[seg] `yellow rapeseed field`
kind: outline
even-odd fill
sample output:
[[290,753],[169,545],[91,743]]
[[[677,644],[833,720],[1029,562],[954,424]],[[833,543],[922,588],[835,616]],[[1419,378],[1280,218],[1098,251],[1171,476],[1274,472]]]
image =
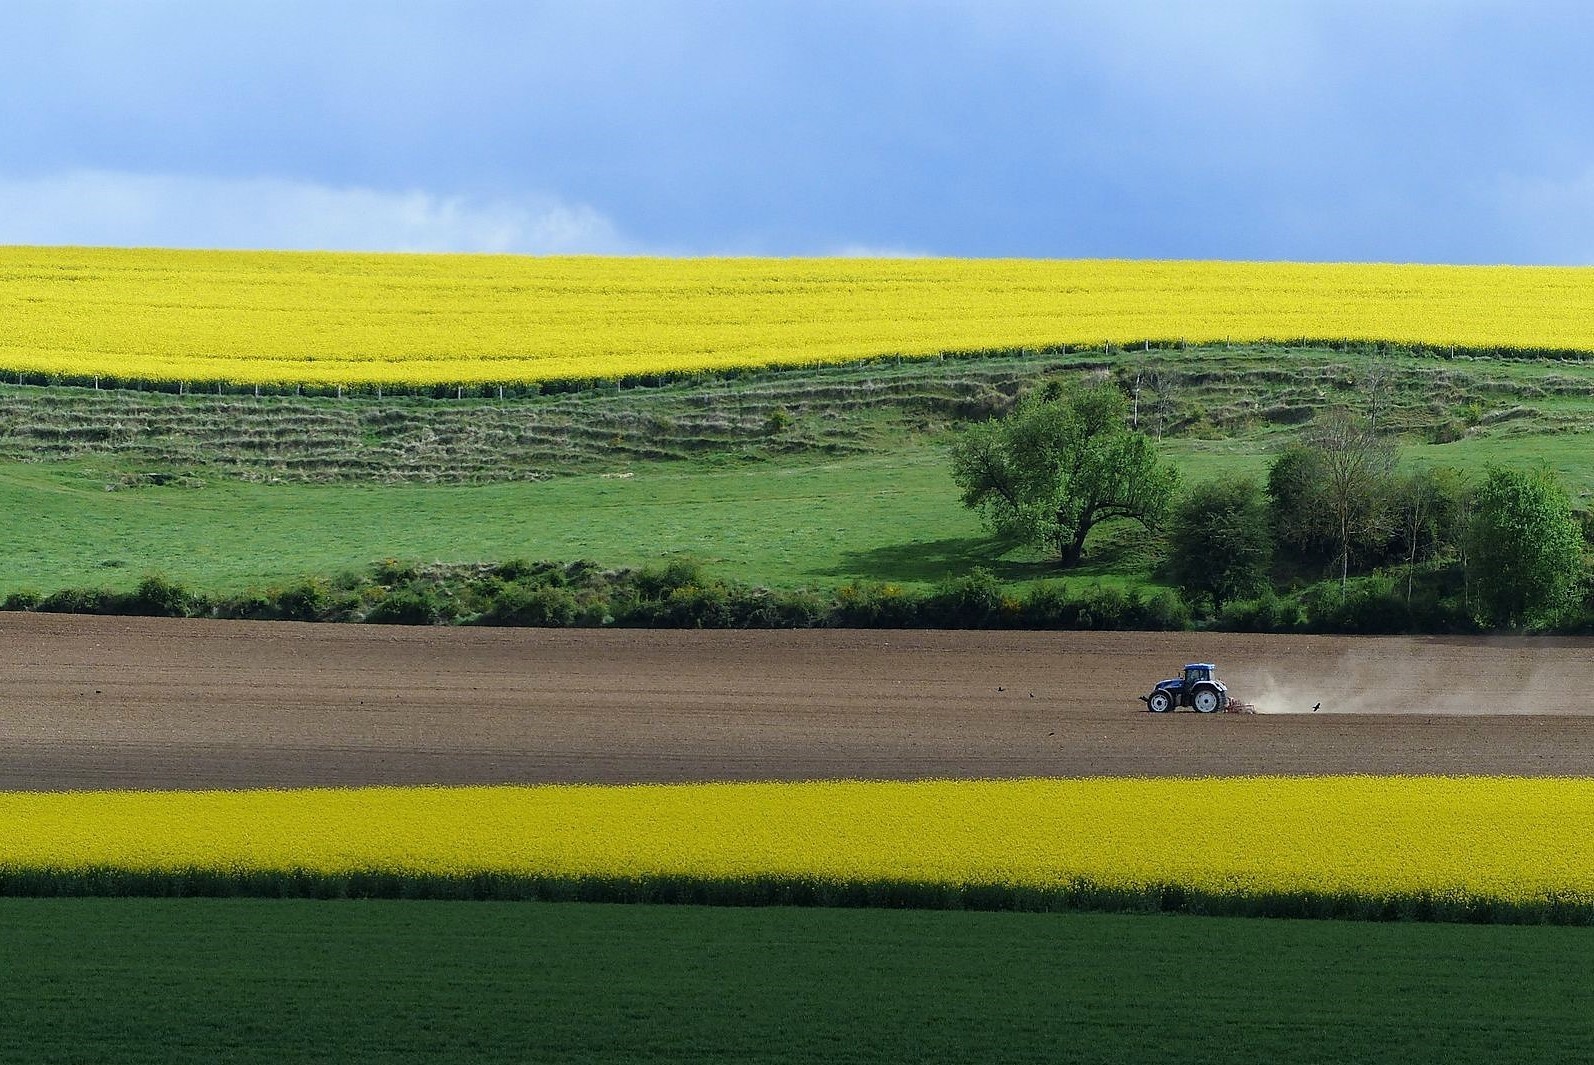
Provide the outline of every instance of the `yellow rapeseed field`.
[[1327,778],[1145,779],[727,784],[612,787],[567,786],[176,793],[0,794],[0,876],[42,870],[216,871],[229,874],[385,872],[420,876],[490,874],[606,880],[669,877],[708,880],[773,879],[841,884],[883,882],[1048,889],[1078,881],[1125,891],[1170,884],[1220,896],[1314,893],[1587,904],[1594,900],[1594,779],[1333,777]]
[[1594,351],[1594,269],[1141,261],[562,258],[499,256],[217,252],[0,247],[0,372],[276,385],[466,385],[597,378],[736,367],[837,362],[872,356],[1111,342],[1342,339],[1462,346]]

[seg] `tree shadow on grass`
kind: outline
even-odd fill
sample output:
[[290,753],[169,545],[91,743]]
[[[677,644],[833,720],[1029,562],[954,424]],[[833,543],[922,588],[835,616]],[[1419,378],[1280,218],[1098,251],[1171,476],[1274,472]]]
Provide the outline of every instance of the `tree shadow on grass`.
[[1022,546],[992,537],[958,537],[880,546],[871,549],[843,551],[834,566],[809,571],[815,577],[928,584],[965,575],[976,566],[986,568],[1001,582],[1015,584],[1054,579],[1139,583],[1151,578],[1156,564],[1155,537],[1131,523],[1116,522],[1100,526],[1087,544],[1084,558],[1072,568],[1062,568],[1056,558],[1038,548]]
[[1024,556],[1010,544],[982,537],[961,537],[882,546],[870,549],[843,551],[834,566],[811,571],[813,576],[909,583],[932,583],[966,574],[975,567],[984,567],[1002,582],[1017,583],[1065,575],[1053,560]]

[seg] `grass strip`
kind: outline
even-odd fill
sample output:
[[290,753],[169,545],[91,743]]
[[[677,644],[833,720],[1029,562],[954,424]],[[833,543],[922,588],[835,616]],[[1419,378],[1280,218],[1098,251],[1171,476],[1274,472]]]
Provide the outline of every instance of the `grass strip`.
[[976,912],[1174,914],[1199,916],[1528,925],[1594,926],[1594,901],[1585,896],[1509,900],[1461,893],[1419,892],[1383,895],[1297,891],[1223,893],[1176,883],[1121,886],[1080,879],[1049,888],[1000,883],[953,884],[906,881],[837,881],[771,876],[716,878],[686,876],[568,877],[505,873],[437,874],[373,870],[338,873],[301,869],[261,870],[178,869],[136,870],[103,867],[86,869],[17,868],[0,871],[0,898],[209,898],[584,903],[710,906],[743,908],[794,907],[909,909]]

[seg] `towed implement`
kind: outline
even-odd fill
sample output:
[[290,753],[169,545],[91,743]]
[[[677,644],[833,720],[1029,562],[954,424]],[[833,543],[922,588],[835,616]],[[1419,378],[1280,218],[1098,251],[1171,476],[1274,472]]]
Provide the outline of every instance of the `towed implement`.
[[1254,705],[1231,698],[1226,685],[1216,679],[1214,665],[1210,663],[1192,663],[1186,665],[1181,676],[1159,682],[1150,694],[1139,697],[1152,713],[1167,713],[1181,707],[1189,707],[1201,713],[1232,713],[1251,714],[1256,712]]

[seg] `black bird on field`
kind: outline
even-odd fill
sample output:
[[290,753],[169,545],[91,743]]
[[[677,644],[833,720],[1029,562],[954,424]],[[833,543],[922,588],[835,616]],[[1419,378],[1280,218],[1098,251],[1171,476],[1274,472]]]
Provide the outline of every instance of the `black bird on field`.
[[1316,712],[1320,709],[1321,703],[1319,702],[1312,707],[1312,711]]

